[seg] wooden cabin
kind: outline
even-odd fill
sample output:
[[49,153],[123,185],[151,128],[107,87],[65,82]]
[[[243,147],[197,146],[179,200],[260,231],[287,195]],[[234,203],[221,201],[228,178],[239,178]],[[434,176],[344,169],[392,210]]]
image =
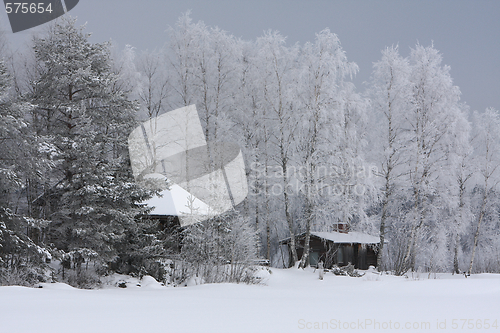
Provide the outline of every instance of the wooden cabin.
[[[325,268],[330,268],[334,265],[340,266],[345,266],[349,263],[353,264],[356,269],[366,270],[370,266],[377,266],[377,254],[381,238],[358,232],[349,232],[345,226],[340,225],[337,231],[329,232],[311,232],[310,243],[309,264],[313,267],[317,267],[319,261],[323,262]],[[295,236],[297,255],[300,261],[304,250],[305,233]],[[280,245],[286,245],[290,254],[288,267],[293,266],[290,244],[290,238],[280,241]]]
[[182,239],[182,231],[183,229],[180,224],[178,216],[172,215],[151,214],[145,217],[144,217],[157,224],[157,228],[156,232],[162,232],[162,236],[163,246],[167,248],[174,253],[180,253],[181,249]]

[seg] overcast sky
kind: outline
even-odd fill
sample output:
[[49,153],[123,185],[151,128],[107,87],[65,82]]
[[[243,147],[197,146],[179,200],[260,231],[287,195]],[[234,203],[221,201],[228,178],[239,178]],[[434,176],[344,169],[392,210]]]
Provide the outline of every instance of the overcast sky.
[[[87,22],[87,31],[93,33],[92,42],[99,42],[111,39],[121,47],[129,44],[140,50],[159,48],[167,41],[166,29],[169,25],[173,26],[180,15],[190,9],[194,21],[202,20],[208,25],[217,26],[243,39],[254,39],[269,29],[277,30],[287,37],[289,43],[312,41],[316,33],[327,27],[338,35],[349,60],[357,63],[361,69],[355,81],[359,91],[364,91],[363,82],[369,79],[373,62],[379,60],[383,48],[397,43],[403,56],[407,56],[417,42],[425,46],[432,44],[443,54],[444,64],[451,66],[451,75],[462,92],[462,101],[467,103],[472,110],[484,110],[488,105],[500,110],[500,0],[452,0],[444,1],[432,0],[394,1],[358,0],[343,1],[325,0],[232,0],[141,0],[80,0],[79,4],[69,14],[77,17],[80,24]],[[3,10],[0,15],[1,27],[9,37],[13,48],[19,47],[30,35],[32,30],[13,34],[7,22],[7,16]]]

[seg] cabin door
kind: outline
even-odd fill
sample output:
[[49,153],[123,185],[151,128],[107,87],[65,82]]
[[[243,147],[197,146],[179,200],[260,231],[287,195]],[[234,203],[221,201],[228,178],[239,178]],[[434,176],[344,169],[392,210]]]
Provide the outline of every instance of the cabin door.
[[319,259],[319,253],[317,252],[310,252],[309,257],[309,262],[310,266],[315,267],[317,267]]
[[358,247],[358,263],[357,268],[362,270],[366,270],[367,269],[366,260],[366,253],[367,255],[366,245],[364,244],[359,244]]

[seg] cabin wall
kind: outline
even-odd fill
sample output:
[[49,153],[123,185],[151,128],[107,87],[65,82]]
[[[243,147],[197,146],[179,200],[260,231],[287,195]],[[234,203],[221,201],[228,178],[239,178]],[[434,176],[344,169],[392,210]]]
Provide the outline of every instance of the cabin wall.
[[182,232],[183,228],[180,226],[180,222],[178,216],[155,215],[151,215],[147,218],[157,224],[157,230],[158,232],[162,231],[166,237],[163,241],[165,246],[174,253],[180,253],[181,251],[183,236]]
[[[366,270],[370,266],[376,267],[377,263],[377,255],[376,248],[370,245],[366,244],[352,243],[354,244],[337,244],[330,241],[325,241],[319,238],[312,236],[310,240],[310,265],[313,267],[317,267],[317,263],[322,260],[325,268],[331,268],[334,264],[340,267],[348,265],[349,262],[357,269]],[[302,258],[304,245],[304,236],[296,239],[297,255],[299,260]],[[289,243],[287,243],[290,255],[289,267],[294,266]]]

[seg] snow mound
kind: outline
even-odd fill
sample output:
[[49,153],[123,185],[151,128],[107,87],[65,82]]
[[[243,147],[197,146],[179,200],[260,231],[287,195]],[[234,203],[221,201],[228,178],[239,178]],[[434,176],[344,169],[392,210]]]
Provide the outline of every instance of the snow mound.
[[154,278],[150,276],[144,276],[140,282],[140,284],[142,288],[151,289],[159,289],[164,288],[164,284],[163,284],[159,282]]
[[40,283],[35,286],[37,288],[38,288],[54,290],[77,290],[77,288],[75,288],[67,284],[63,283]]
[[185,287],[192,286],[194,286],[204,284],[204,282],[203,278],[197,277],[190,277],[184,284]]
[[254,277],[260,281],[261,283],[266,284],[269,280],[271,276],[272,272],[270,268],[264,267],[258,267],[258,268],[254,274]]
[[121,274],[114,274],[101,278],[102,283],[102,287],[106,289],[109,288],[140,288],[141,284],[139,278]]
[[157,289],[164,288],[164,284],[160,283],[154,278],[150,276],[145,276],[141,278],[120,274],[112,274],[114,275],[106,276],[101,279],[103,283],[102,285],[104,289],[114,288],[129,289],[139,289],[137,288],[146,289]]

